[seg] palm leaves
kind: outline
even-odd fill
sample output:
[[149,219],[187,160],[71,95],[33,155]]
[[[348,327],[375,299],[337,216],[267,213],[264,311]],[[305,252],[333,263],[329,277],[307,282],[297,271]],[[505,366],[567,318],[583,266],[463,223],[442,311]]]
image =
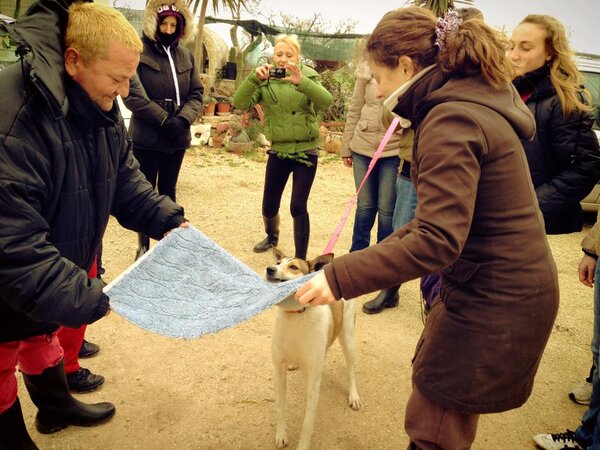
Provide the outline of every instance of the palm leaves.
[[[437,17],[442,17],[446,14],[449,9],[455,9],[455,2],[452,0],[414,0],[413,3],[416,6],[424,7],[431,10]],[[467,6],[471,6],[474,4],[474,0],[457,0],[456,3],[463,4]]]

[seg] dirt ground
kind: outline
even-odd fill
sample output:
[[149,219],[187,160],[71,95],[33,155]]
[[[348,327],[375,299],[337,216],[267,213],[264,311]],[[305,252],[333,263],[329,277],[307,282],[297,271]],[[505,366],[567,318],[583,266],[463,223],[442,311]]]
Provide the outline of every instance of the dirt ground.
[[[140,329],[113,313],[88,328],[87,338],[101,346],[101,352],[94,359],[82,360],[82,365],[106,377],[106,384],[96,392],[78,396],[83,402],[112,401],[118,409],[115,418],[96,428],[72,427],[47,437],[36,432],[33,425],[35,410],[19,380],[20,395],[28,428],[40,449],[150,449],[272,449],[274,445],[274,402],[270,353],[270,341],[274,310],[269,310],[242,324],[213,335],[191,340],[170,339]],[[357,413],[346,406],[347,387],[344,360],[338,343],[330,349],[325,368],[313,442],[313,449],[404,449],[408,441],[403,428],[404,409],[411,387],[411,356],[424,323],[416,280],[401,287],[399,307],[374,316],[357,313],[357,368],[358,390],[365,406]],[[482,417],[474,448],[485,450],[534,448],[530,435],[542,432],[556,432],[576,427],[585,408],[571,402],[566,395],[573,385],[584,380],[589,368],[593,292],[578,282],[576,272],[583,232],[549,238],[559,270],[562,301],[555,329],[548,344],[530,400],[517,410]],[[251,247],[263,236],[260,208],[264,171],[264,158],[244,159],[220,150],[190,150],[186,156],[178,187],[178,199],[193,224],[260,274],[271,261],[271,254],[254,254]],[[316,255],[325,247],[353,192],[352,172],[331,156],[319,166],[309,205],[313,229],[308,256]],[[136,234],[124,229],[112,220],[104,240],[105,280],[111,281],[132,262],[136,246]],[[297,444],[304,409],[303,375],[297,371],[288,376],[288,426],[292,449]],[[291,253],[293,247],[288,185],[283,199],[280,248]],[[349,219],[335,250],[338,255],[348,252],[353,221]],[[371,297],[358,298],[358,306]]]

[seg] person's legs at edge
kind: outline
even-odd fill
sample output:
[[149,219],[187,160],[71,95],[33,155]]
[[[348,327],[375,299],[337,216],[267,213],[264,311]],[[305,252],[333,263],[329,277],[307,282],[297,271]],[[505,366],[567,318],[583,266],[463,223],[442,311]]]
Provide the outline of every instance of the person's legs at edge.
[[[600,448],[600,379],[598,375],[598,370],[594,370],[592,377],[593,388],[589,406],[583,416],[581,424],[576,430],[575,435],[578,443],[585,448],[591,448],[596,449]],[[600,279],[600,264],[597,263],[594,278],[594,313],[593,334],[591,348],[596,368],[600,366],[600,289],[599,285]]]
[[294,162],[293,169],[292,189],[290,205],[290,211],[293,218],[293,226],[295,250],[295,257],[306,260],[310,235],[310,220],[307,208],[308,200],[316,174],[318,163],[318,155],[308,155],[308,159],[311,164],[310,166],[299,162]]
[[[160,162],[161,153],[153,151],[139,149],[134,146],[133,153],[140,165],[140,170],[145,176],[152,186],[154,188],[156,188],[158,173]],[[138,247],[136,251],[135,260],[139,259],[144,254],[150,249],[150,240],[148,236],[143,233],[138,233]]]
[[185,154],[185,150],[180,150],[172,154],[162,153],[159,158],[159,167],[157,183],[158,194],[170,196],[171,200],[176,201],[176,190],[177,182]]
[[266,166],[262,203],[262,213],[266,236],[265,238],[254,246],[254,252],[261,253],[266,251],[273,247],[277,246],[279,235],[279,212],[282,195],[290,175],[293,169],[293,160],[283,159],[274,154],[269,154]]
[[[85,332],[87,327],[85,325],[78,328],[60,327],[57,333],[58,340],[64,351],[65,372],[67,377],[68,384],[70,389],[76,392],[90,392],[101,386],[104,382],[104,377],[91,373],[88,369],[82,368],[79,364],[79,356],[84,340]],[[97,277],[97,265],[95,260],[88,274],[89,279]]]
[[[367,248],[370,244],[371,231],[376,220],[378,202],[377,195],[377,190],[379,183],[379,167],[380,159],[375,166],[366,180],[358,194],[355,216],[351,247],[349,251],[351,252]],[[368,169],[371,158],[352,152],[352,166],[356,190],[358,190]]]
[[479,418],[479,414],[469,414],[447,409],[438,404],[431,401],[420,392],[414,384],[406,407],[405,422],[405,429],[410,439],[409,450],[465,450],[470,449],[475,439]]
[[[29,434],[24,421],[20,401],[17,394],[17,381],[15,372],[18,363],[19,351],[22,345],[27,345],[28,341],[39,339],[39,336],[23,341],[16,341],[0,343],[0,449],[20,449],[33,450],[38,448],[34,443]],[[45,366],[45,361],[39,361],[41,366]],[[58,345],[58,354],[62,351]],[[46,340],[46,336],[41,336],[42,339]],[[51,360],[49,364],[53,362],[59,362]],[[59,361],[62,357],[58,356]]]

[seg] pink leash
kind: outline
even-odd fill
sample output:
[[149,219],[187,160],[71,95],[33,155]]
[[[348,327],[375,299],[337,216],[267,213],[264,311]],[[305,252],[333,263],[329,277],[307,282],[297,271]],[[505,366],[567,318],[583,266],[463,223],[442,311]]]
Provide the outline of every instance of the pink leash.
[[355,194],[353,196],[348,203],[346,210],[324,250],[322,254],[327,254],[332,252],[336,244],[354,205],[356,204],[359,193],[391,137],[401,119],[398,117],[394,117],[382,140],[372,158],[365,175]]

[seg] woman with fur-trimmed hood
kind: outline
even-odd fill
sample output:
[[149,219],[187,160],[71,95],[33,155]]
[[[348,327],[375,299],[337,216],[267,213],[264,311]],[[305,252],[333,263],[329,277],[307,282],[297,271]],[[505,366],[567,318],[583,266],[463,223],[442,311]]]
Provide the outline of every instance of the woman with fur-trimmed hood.
[[[177,180],[185,152],[191,143],[190,125],[200,116],[202,109],[202,87],[192,54],[183,44],[194,39],[193,18],[184,0],[149,0],[144,14],[142,39],[144,46],[137,72],[140,83],[133,79],[129,97],[123,100],[125,104],[132,112],[130,134],[133,140],[133,151],[140,164],[141,169],[150,183],[162,194],[167,195],[175,201]],[[139,242],[136,259],[149,249],[149,237],[139,233]]]

